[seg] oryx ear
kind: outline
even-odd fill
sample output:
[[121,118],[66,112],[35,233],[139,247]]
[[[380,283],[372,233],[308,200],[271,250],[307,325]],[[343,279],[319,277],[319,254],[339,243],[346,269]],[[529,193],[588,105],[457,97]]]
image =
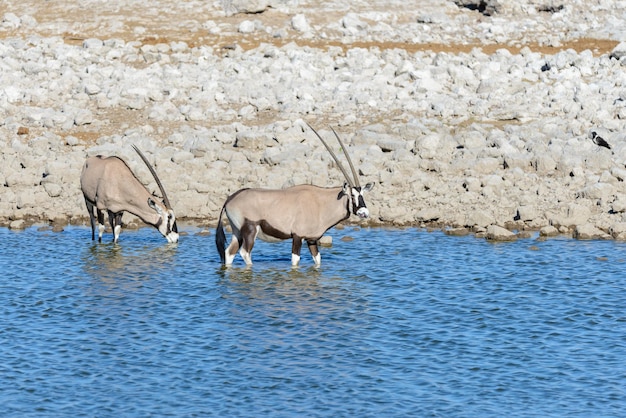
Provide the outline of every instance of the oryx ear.
[[148,198],[148,206],[152,209],[156,211],[159,215],[162,215],[162,211],[161,209],[152,198]]
[[350,193],[350,187],[348,183],[346,182],[344,182],[343,187],[343,193],[348,194]]
[[366,192],[364,191],[368,192],[374,188],[375,183],[371,182],[369,184],[368,182],[362,190],[362,191]]

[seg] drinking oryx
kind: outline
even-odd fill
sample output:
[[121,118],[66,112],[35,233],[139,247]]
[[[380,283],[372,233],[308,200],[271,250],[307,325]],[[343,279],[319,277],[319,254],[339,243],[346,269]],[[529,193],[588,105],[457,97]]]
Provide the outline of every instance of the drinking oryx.
[[149,169],[157,184],[163,197],[163,202],[158,201],[137,178],[127,165],[121,158],[113,156],[109,157],[97,156],[88,158],[83,167],[80,180],[82,190],[90,218],[92,231],[92,240],[95,240],[96,215],[98,223],[98,240],[101,241],[104,228],[104,210],[108,212],[109,221],[114,235],[114,242],[118,241],[121,229],[122,217],[124,211],[130,212],[138,217],[144,222],[153,226],[170,242],[177,242],[179,238],[174,212],[160,180],[155,171],[141,151],[134,144],[133,147]]
[[[353,176],[352,180],[326,141],[309,125],[309,127],[323,143],[342,172],[346,181],[342,187],[325,188],[309,185],[300,185],[278,190],[257,188],[251,189],[241,189],[228,197],[220,213],[216,233],[216,244],[222,264],[231,265],[238,250],[247,265],[252,264],[251,253],[256,237],[265,241],[274,242],[292,238],[292,265],[297,266],[300,260],[302,241],[306,241],[316,266],[321,265],[321,256],[318,249],[318,241],[327,230],[349,217],[352,212],[361,218],[367,218],[369,213],[362,195],[373,188],[374,184],[369,183],[361,189],[358,176],[347,151],[335,130],[331,128],[341,147],[350,166]],[[232,229],[232,241],[226,249],[226,238],[222,223],[224,212],[228,218]]]

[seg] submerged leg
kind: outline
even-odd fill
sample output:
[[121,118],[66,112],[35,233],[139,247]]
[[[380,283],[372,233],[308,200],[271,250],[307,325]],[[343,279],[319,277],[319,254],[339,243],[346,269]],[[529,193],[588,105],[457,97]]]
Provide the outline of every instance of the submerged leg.
[[112,211],[108,211],[109,220],[114,236],[113,242],[117,244],[121,230],[121,226],[122,212],[114,213]]
[[321,264],[321,255],[318,248],[318,244],[317,240],[307,240],[307,244],[316,266],[320,266]]
[[85,198],[85,201],[87,209],[89,214],[92,233],[92,241],[95,240],[96,217],[94,213],[95,208],[94,205]]
[[292,246],[291,263],[294,267],[298,265],[301,257],[300,256],[302,244],[302,238],[296,235],[293,235],[292,240]]
[[115,214],[115,226],[114,231],[115,241],[116,243],[118,239],[121,231],[122,225],[122,218],[123,212],[118,212],[120,213]]
[[225,256],[225,265],[231,265],[233,262],[235,256],[239,249],[240,245],[239,240],[235,234],[233,233],[231,240],[231,242],[227,248],[226,247]]
[[242,241],[241,234],[240,230],[231,222],[232,233],[231,242],[225,250],[225,255],[224,265],[228,266],[232,265],[233,262],[236,255],[239,250]]
[[97,209],[98,227],[98,241],[101,242],[102,240],[102,236],[104,232],[105,228],[104,221],[104,212],[101,210]]
[[248,223],[244,223],[241,229],[241,235],[242,241],[240,250],[240,254],[248,266],[252,264],[251,254],[258,231],[257,227],[255,225]]

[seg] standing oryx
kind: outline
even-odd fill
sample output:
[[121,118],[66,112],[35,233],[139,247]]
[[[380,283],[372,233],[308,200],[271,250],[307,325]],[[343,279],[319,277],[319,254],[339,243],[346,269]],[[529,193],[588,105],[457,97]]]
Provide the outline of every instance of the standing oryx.
[[80,179],[81,187],[89,214],[92,228],[92,240],[95,239],[96,215],[99,229],[99,241],[101,241],[104,228],[104,209],[108,212],[109,219],[114,235],[114,242],[118,241],[121,228],[121,221],[124,210],[139,217],[142,221],[155,227],[170,242],[177,242],[179,237],[174,212],[163,187],[155,171],[141,151],[134,144],[133,147],[142,159],[152,174],[163,196],[163,202],[158,201],[137,178],[124,161],[118,157],[104,157],[99,155],[87,159],[83,167]]
[[[361,218],[366,218],[370,215],[362,194],[372,189],[375,184],[369,183],[362,189],[360,185],[359,179],[346,149],[336,132],[331,128],[337,139],[351,168],[354,182],[350,177],[326,141],[309,125],[309,127],[323,143],[344,175],[346,182],[342,187],[324,188],[311,185],[300,185],[278,190],[254,188],[240,190],[228,197],[220,213],[216,234],[216,244],[222,264],[231,265],[238,250],[247,265],[252,264],[251,253],[256,237],[265,241],[274,242],[292,238],[292,265],[297,266],[300,260],[302,240],[306,241],[316,266],[321,264],[321,256],[318,250],[318,241],[327,230],[349,217],[352,212]],[[232,229],[232,240],[229,246],[225,249],[226,239],[222,223],[222,217],[225,212]]]

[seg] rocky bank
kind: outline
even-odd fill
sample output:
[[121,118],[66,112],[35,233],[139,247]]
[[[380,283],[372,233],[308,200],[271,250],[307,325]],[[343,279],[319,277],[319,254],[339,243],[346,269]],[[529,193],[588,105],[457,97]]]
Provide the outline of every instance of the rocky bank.
[[17,228],[39,220],[56,224],[83,223],[88,219],[78,181],[85,157],[98,154],[122,156],[151,190],[159,190],[130,146],[135,143],[154,163],[179,217],[204,225],[214,224],[226,196],[242,187],[280,188],[305,182],[330,187],[343,183],[342,175],[306,124],[310,124],[332,141],[331,125],[345,141],[364,182],[377,182],[367,201],[372,216],[367,223],[445,227],[453,233],[476,232],[493,239],[510,239],[510,231],[541,230],[543,235],[568,234],[578,238],[626,239],[626,44],[626,1],[577,1],[465,2],[445,1],[383,2],[241,1],[80,2],[24,0],[3,2],[0,8],[0,224]]

